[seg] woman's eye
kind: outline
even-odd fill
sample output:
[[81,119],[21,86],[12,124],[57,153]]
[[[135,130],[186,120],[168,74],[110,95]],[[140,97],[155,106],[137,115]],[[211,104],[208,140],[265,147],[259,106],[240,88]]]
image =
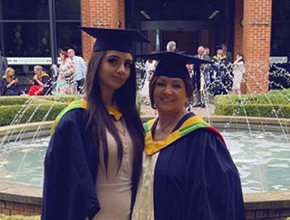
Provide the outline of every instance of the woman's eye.
[[110,64],[116,64],[118,62],[117,59],[113,58],[109,58],[108,61]]
[[165,86],[165,83],[161,82],[157,82],[156,85],[156,86],[163,87]]
[[123,65],[127,68],[131,68],[133,64],[129,62],[127,62]]
[[180,88],[182,87],[178,84],[175,84],[171,87],[176,88]]

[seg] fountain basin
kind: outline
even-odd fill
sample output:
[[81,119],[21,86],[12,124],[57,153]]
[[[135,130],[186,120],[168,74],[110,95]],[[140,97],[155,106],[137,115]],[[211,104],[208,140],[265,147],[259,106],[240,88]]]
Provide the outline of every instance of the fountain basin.
[[[276,215],[280,217],[284,215],[286,218],[290,212],[290,190],[285,190],[281,191],[277,190],[272,192],[244,193],[245,205],[247,212],[247,219],[256,219],[250,216],[269,216],[269,213],[276,213]],[[204,118],[207,120],[221,131],[225,130],[229,128],[238,130],[249,129],[249,125],[252,130],[267,132],[270,131],[274,132],[281,131],[281,126],[283,126],[284,133],[289,137],[290,125],[290,119],[282,119],[276,120],[272,118],[248,118],[246,119],[242,117],[229,117],[219,116],[217,117]],[[6,202],[12,202],[16,204],[27,204],[37,206],[40,211],[41,201],[42,187],[32,186],[28,186],[21,184],[13,183],[13,184],[1,181],[0,184],[0,206],[2,200],[5,204]],[[47,122],[42,125],[44,129],[42,132],[44,136],[48,134],[52,122]],[[38,127],[40,123],[35,123],[35,125],[31,125],[26,129],[33,133],[33,126],[35,131]],[[5,134],[3,127],[0,134]],[[13,128],[6,127],[6,131]],[[34,135],[27,135],[28,138]],[[17,129],[22,129],[20,125]]]

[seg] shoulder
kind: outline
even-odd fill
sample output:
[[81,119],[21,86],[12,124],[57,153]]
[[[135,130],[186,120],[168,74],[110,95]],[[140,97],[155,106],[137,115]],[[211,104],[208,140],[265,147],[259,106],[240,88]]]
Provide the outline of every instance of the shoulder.
[[60,119],[56,126],[55,130],[61,130],[63,131],[75,129],[80,129],[85,128],[86,110],[87,109],[79,108],[75,108],[77,109],[73,109],[65,113]]
[[223,137],[219,132],[219,131],[212,127],[210,128],[201,128],[194,131],[189,134],[188,138],[195,142],[199,143],[201,145],[216,145],[221,145],[225,148],[226,148],[225,141],[224,143]]

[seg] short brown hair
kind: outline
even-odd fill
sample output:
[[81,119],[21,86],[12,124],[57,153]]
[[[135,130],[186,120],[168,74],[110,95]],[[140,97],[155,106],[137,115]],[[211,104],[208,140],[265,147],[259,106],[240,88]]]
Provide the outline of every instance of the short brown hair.
[[[160,76],[153,76],[151,80],[150,79],[149,90],[149,95],[152,109],[156,109],[155,103],[154,100],[154,92],[156,85],[156,83],[158,79]],[[191,80],[186,79],[182,79],[185,84],[186,94],[187,98],[190,100],[192,99],[193,95],[193,87],[190,81]]]

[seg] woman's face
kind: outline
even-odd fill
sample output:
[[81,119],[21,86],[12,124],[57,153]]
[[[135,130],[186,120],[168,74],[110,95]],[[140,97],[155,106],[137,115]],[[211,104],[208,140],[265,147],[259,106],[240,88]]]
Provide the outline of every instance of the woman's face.
[[40,75],[42,71],[40,70],[42,69],[34,68],[34,72],[36,75]]
[[103,92],[108,91],[114,91],[119,88],[125,83],[128,78],[130,74],[131,67],[133,64],[133,58],[131,54],[118,51],[110,50],[105,53],[103,58],[100,64],[99,73],[99,81],[101,89]]
[[14,70],[10,70],[8,73],[9,76],[12,77],[14,76],[15,72]]
[[168,113],[172,114],[181,112],[185,109],[185,105],[188,100],[186,93],[186,89],[185,84],[183,80],[179,78],[173,78],[162,76],[160,76],[157,80],[155,85],[154,92],[154,101],[156,105],[158,112],[162,114],[163,113]]
[[61,52],[60,54],[60,58],[62,61],[66,58],[65,57]]

